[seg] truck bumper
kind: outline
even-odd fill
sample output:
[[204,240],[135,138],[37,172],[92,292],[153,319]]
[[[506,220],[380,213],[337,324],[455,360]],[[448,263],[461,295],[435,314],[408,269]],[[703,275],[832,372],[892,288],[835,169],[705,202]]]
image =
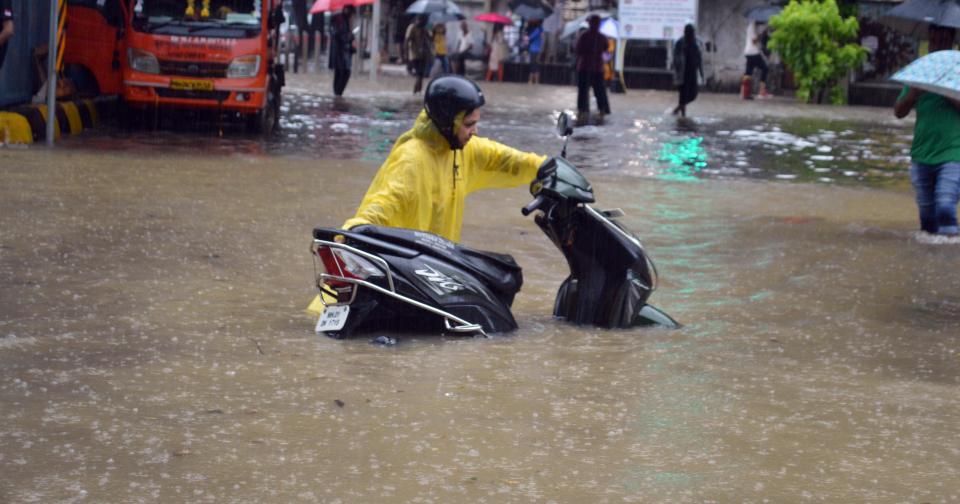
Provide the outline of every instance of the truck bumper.
[[203,109],[238,112],[244,114],[254,114],[261,110],[266,102],[266,88],[252,87],[247,88],[243,87],[214,86],[214,90],[199,90],[173,89],[167,85],[145,81],[125,80],[123,96],[125,101],[131,106],[136,108],[159,107],[170,108]]

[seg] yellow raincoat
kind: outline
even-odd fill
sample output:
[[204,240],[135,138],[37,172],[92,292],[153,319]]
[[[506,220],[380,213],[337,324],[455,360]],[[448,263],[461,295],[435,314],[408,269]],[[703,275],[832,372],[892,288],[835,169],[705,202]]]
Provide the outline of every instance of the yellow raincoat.
[[[480,189],[517,187],[532,181],[540,165],[546,160],[545,156],[520,151],[488,139],[474,136],[461,151],[452,151],[447,141],[429,119],[425,111],[421,111],[413,127],[398,138],[389,156],[373,180],[354,217],[343,223],[345,229],[364,224],[408,228],[434,233],[459,243],[462,224],[465,199],[468,194]],[[463,117],[462,113],[457,118],[455,132]]]

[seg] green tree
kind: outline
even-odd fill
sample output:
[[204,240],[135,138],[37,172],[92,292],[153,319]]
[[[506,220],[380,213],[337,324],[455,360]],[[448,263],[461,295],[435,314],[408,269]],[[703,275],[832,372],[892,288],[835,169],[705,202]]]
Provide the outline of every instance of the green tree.
[[817,103],[822,103],[825,92],[829,94],[831,103],[842,104],[847,101],[842,83],[850,70],[859,66],[866,58],[868,51],[855,42],[859,31],[859,25],[855,17],[842,18],[835,0],[791,0],[781,13],[769,20],[772,31],[769,47],[780,54],[782,61],[793,72],[798,86],[797,97],[809,103],[815,96]]

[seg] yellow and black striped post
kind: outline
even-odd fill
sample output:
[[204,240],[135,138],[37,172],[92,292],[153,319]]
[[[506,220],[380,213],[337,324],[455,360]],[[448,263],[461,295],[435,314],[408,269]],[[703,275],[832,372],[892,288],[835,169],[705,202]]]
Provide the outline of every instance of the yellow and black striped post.
[[66,0],[51,0],[50,5],[49,40],[47,58],[48,62],[47,69],[47,111],[55,111],[47,115],[46,126],[46,142],[48,146],[53,146],[57,128],[57,122],[54,114],[57,109],[56,103],[57,85],[59,73],[62,69],[63,50],[65,46],[65,32],[67,15]]
[[67,5],[66,0],[59,0],[58,11],[58,39],[56,57],[56,69],[59,75],[62,71],[63,67],[63,59],[65,51],[66,39]]

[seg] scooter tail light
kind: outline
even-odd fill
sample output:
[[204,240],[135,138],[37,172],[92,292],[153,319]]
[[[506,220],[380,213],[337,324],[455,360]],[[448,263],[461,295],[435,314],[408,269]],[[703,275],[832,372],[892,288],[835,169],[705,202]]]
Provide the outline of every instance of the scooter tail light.
[[384,276],[382,271],[370,261],[363,257],[345,250],[336,249],[332,252],[339,260],[344,269],[344,272],[353,277],[361,279],[366,279],[372,277],[380,277]]
[[[345,250],[322,246],[317,248],[317,255],[320,257],[324,273],[343,277],[364,280],[371,277],[382,277],[383,273],[374,264],[362,257]],[[329,279],[325,281],[333,287],[349,285],[347,283]]]

